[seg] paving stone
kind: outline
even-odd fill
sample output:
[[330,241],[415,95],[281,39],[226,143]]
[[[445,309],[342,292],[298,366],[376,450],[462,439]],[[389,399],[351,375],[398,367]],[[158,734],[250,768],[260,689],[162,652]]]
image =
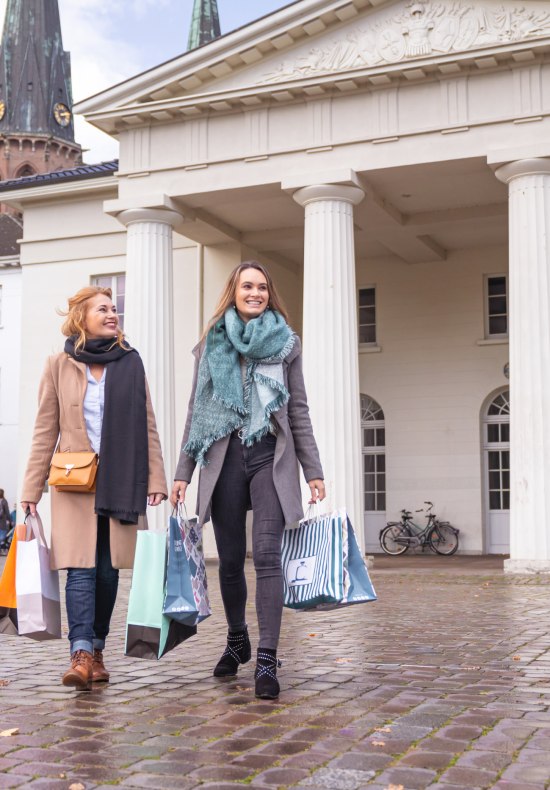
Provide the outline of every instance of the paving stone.
[[331,790],[357,790],[360,786],[374,777],[375,771],[366,771],[347,769],[338,769],[324,768],[317,771],[311,776],[299,782],[299,786],[327,788]]
[[458,766],[453,766],[442,774],[440,781],[444,783],[461,784],[466,788],[490,788],[496,780],[498,771],[486,771],[481,769]]
[[418,768],[406,767],[398,767],[388,769],[376,777],[378,783],[385,785],[402,786],[408,790],[422,790],[430,785],[437,775],[435,771]]

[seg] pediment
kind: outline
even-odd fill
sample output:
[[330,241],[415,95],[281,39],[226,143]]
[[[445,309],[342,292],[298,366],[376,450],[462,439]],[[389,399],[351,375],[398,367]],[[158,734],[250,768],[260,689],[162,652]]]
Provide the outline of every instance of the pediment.
[[167,120],[178,103],[185,102],[189,113],[201,111],[200,104],[209,102],[214,109],[229,109],[233,95],[239,95],[243,104],[253,103],[254,97],[275,89],[330,79],[353,82],[356,75],[366,75],[373,83],[386,73],[422,73],[422,67],[429,62],[450,62],[471,58],[490,60],[493,54],[534,49],[550,37],[550,0],[533,0],[519,5],[515,0],[351,0],[302,0],[243,28],[81,103],[76,110],[87,114],[92,123],[108,116],[112,119],[101,127],[111,131],[116,127],[114,116],[141,118],[145,109],[160,121]]
[[278,83],[320,75],[343,73],[360,69],[410,63],[413,68],[415,61],[532,41],[550,37],[550,3],[546,0],[519,6],[515,3],[470,2],[466,0],[413,0],[366,14],[327,39],[321,38],[312,45],[298,47],[293,56],[265,65],[257,84]]

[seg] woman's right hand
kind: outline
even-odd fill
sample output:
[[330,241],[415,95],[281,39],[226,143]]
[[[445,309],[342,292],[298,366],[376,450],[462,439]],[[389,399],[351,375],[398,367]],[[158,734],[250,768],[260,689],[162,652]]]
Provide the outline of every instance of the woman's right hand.
[[183,504],[185,501],[186,490],[189,484],[187,481],[183,481],[175,480],[173,485],[172,490],[170,497],[170,501],[173,507],[175,507],[179,504]]
[[20,505],[23,510],[24,514],[27,515],[27,510],[30,510],[31,515],[35,518],[37,514],[37,510],[36,507],[37,503],[21,501]]

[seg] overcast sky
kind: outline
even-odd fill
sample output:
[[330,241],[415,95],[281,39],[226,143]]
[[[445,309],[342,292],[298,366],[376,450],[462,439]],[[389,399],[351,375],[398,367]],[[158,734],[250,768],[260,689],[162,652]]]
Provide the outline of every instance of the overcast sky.
[[[78,101],[181,54],[186,50],[193,5],[193,0],[59,0],[64,48],[71,52],[73,91],[74,100]],[[290,0],[218,0],[222,33],[226,33],[289,4]],[[117,157],[117,143],[110,138],[76,117],[76,140],[87,150],[84,161],[92,163]],[[0,0],[0,19],[4,18],[6,0]]]

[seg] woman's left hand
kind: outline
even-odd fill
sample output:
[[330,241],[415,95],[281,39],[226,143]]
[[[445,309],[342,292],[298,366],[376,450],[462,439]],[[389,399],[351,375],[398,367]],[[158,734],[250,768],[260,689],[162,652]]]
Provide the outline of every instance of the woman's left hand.
[[309,504],[315,504],[318,500],[320,501],[324,500],[326,494],[324,481],[321,479],[315,479],[308,481],[311,493],[311,499],[309,500]]
[[148,505],[152,506],[156,506],[160,504],[166,498],[164,494],[158,493],[152,493],[148,495]]

